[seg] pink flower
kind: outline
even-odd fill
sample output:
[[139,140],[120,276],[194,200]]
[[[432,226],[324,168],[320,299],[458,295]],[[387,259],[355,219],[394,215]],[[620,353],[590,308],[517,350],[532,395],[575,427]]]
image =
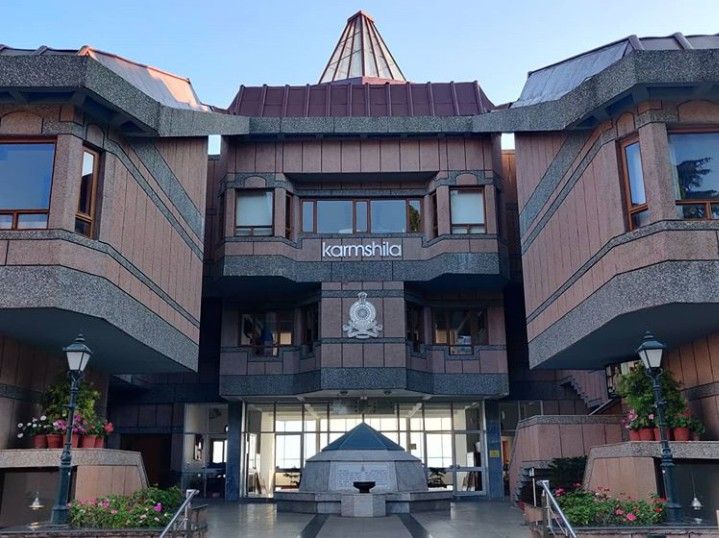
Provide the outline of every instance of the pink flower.
[[114,429],[114,427],[112,423],[110,422],[106,422],[103,427],[103,428],[107,435],[113,433]]
[[629,521],[635,521],[637,518],[637,516],[631,512],[626,515],[626,519]]
[[119,512],[115,509],[113,509],[109,512],[113,515],[115,515]]
[[651,413],[648,415],[648,419],[650,420],[654,420],[655,416],[653,413]]
[[162,510],[162,504],[158,502],[155,506],[154,504],[153,510],[156,512],[161,512]]
[[621,508],[617,508],[615,511],[615,515],[624,515],[625,513]]

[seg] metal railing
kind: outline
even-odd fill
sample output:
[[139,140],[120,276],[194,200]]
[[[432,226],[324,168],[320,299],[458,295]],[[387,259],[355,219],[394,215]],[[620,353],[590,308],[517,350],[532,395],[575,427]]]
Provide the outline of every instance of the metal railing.
[[578,537],[560,507],[550,488],[548,480],[541,480],[537,482],[542,489],[543,510],[545,527],[549,533],[556,536],[557,534],[573,538]]
[[186,538],[199,537],[204,536],[205,526],[200,524],[199,519],[200,510],[192,507],[192,499],[199,494],[199,490],[193,489],[188,489],[184,500],[158,538],[172,537],[173,538],[180,536]]

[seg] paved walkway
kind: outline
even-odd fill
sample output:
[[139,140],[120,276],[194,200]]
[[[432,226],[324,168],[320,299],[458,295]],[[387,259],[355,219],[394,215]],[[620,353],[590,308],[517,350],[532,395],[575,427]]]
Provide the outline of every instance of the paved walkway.
[[212,503],[207,515],[209,530],[208,538],[256,537],[261,538],[385,538],[450,538],[471,536],[485,538],[525,538],[529,536],[528,528],[524,525],[520,511],[507,502],[480,501],[453,503],[451,513],[433,512],[390,516],[383,518],[343,518],[336,516],[313,516],[309,514],[277,513],[274,504]]

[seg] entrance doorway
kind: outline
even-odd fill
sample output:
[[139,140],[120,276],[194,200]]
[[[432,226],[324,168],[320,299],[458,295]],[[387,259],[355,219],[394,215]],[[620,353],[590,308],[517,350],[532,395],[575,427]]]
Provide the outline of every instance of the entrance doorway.
[[459,496],[486,495],[486,441],[483,402],[442,402],[342,399],[331,401],[280,402],[249,402],[246,406],[243,449],[244,495],[251,496],[271,497],[275,491],[298,489],[305,461],[363,421],[424,462],[429,490],[445,489]]
[[120,448],[123,450],[136,451],[141,453],[145,468],[149,484],[158,486],[163,488],[170,487],[174,483],[169,455],[171,454],[171,435],[151,434],[135,434],[131,435],[121,435]]

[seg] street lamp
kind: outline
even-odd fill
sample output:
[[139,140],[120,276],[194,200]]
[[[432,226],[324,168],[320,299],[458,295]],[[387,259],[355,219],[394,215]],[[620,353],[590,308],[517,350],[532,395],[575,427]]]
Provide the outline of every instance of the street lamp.
[[79,386],[85,369],[92,355],[91,349],[86,346],[84,337],[80,333],[73,343],[62,349],[66,353],[69,369],[68,374],[71,380],[70,397],[68,406],[68,416],[66,426],[66,434],[65,443],[60,460],[58,489],[55,504],[52,509],[51,523],[59,525],[67,524],[69,511],[68,507],[72,473],[71,454],[72,433],[77,396],[79,392]]
[[666,408],[666,400],[662,391],[661,378],[661,363],[663,352],[666,346],[657,340],[651,332],[647,331],[640,346],[636,350],[652,383],[662,450],[661,460],[660,464],[667,501],[666,505],[667,523],[681,523],[683,519],[683,513],[681,505],[677,501],[673,474],[674,468],[673,458],[668,439],[668,433],[665,416]]

